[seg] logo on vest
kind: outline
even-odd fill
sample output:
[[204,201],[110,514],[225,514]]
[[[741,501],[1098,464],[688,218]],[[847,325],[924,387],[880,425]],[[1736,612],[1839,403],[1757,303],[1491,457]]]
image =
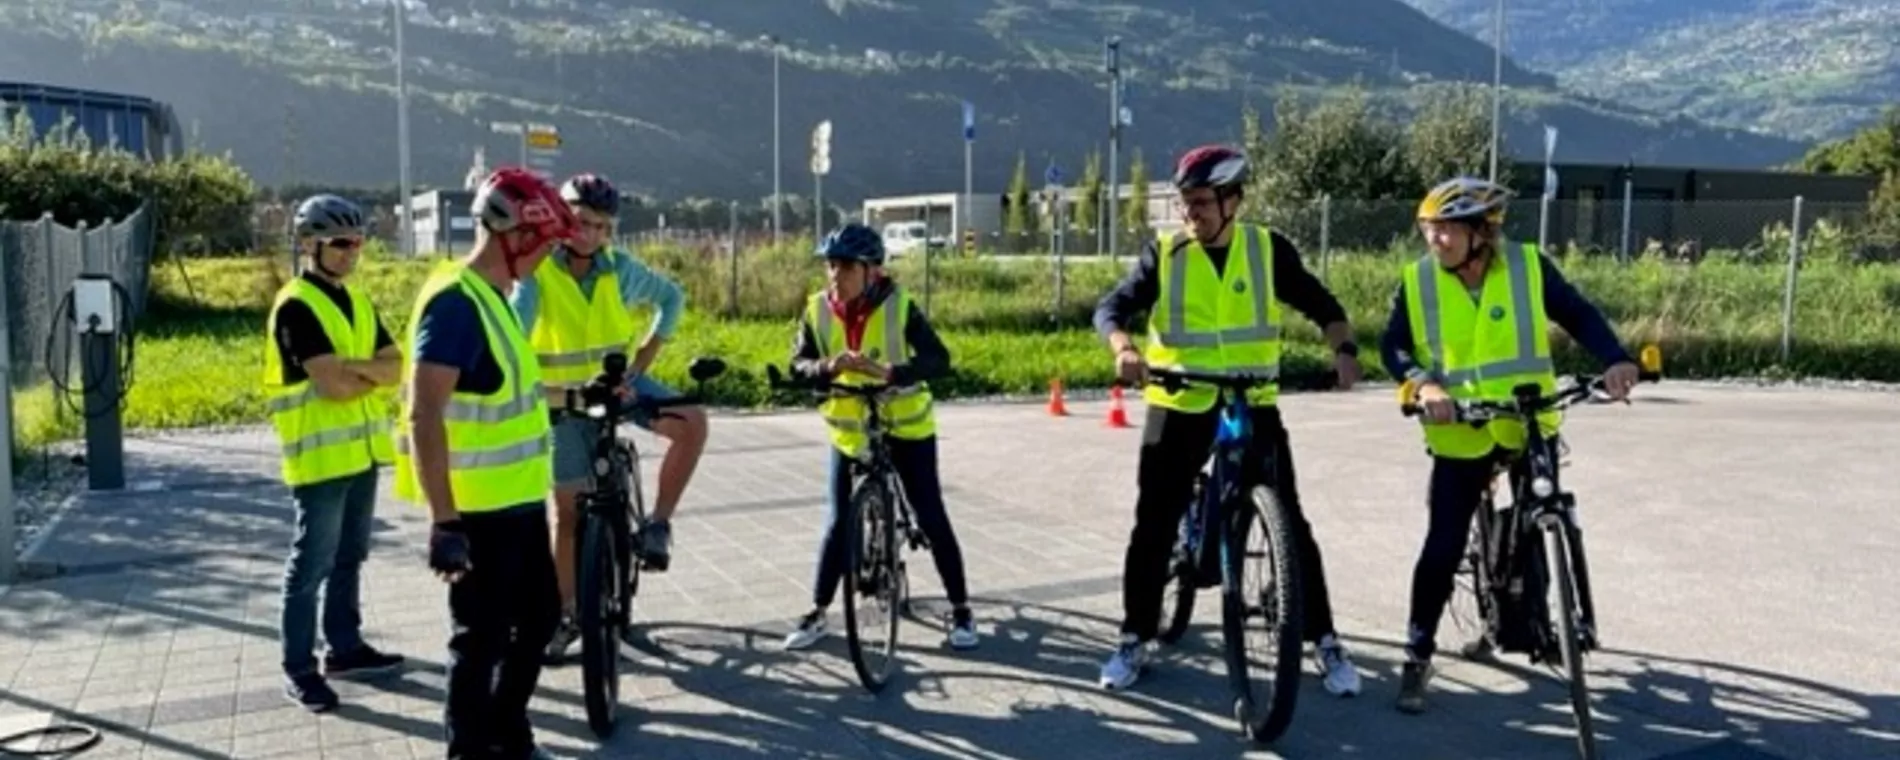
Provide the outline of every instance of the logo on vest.
[[1246,283],[1243,281],[1236,281],[1233,285],[1233,291],[1237,294],[1244,294],[1246,291]]
[[875,347],[871,347],[866,353],[867,358],[874,360],[881,360],[881,353],[879,349]]
[[1505,310],[1502,306],[1494,305],[1490,311],[1490,318],[1494,321],[1502,321],[1505,317]]

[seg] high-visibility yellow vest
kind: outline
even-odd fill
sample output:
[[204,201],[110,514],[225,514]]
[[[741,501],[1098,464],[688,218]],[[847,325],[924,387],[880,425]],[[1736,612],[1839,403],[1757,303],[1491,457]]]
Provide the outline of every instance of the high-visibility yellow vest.
[[[1429,253],[1404,271],[1404,289],[1416,360],[1455,400],[1510,401],[1514,386],[1535,381],[1545,395],[1555,392],[1554,366],[1551,357],[1542,283],[1541,259],[1534,245],[1500,243],[1484,278],[1479,298],[1474,301],[1462,280],[1441,266],[1435,256]],[[1523,449],[1528,432],[1521,421],[1498,419],[1477,428],[1468,423],[1423,424],[1426,445],[1434,455],[1458,459],[1478,459],[1500,446],[1513,450]],[[1562,417],[1558,412],[1539,413],[1538,425],[1548,436],[1556,433]]]
[[[906,292],[896,287],[869,318],[861,337],[860,352],[868,358],[896,367],[908,364],[911,351],[904,337],[911,303]],[[890,436],[907,440],[922,440],[936,433],[932,398],[926,382],[920,382],[892,391],[892,396],[881,411],[881,421]],[[832,397],[821,403],[819,411],[828,427],[833,445],[848,456],[860,457],[867,451],[866,412],[864,400],[854,397]],[[807,318],[819,343],[819,351],[826,359],[843,353],[848,349],[845,325],[834,317],[824,292],[820,291],[808,299]],[[872,385],[882,383],[884,379],[855,372],[841,372],[832,381],[839,385]]]
[[397,424],[395,493],[401,499],[422,504],[424,498],[414,467],[410,422],[417,330],[425,306],[437,294],[455,287],[473,301],[489,348],[502,372],[501,387],[488,394],[452,392],[444,413],[448,453],[449,487],[459,513],[488,512],[545,499],[553,486],[551,427],[537,361],[510,308],[487,282],[460,262],[447,262],[430,275],[417,298],[407,330],[412,359],[406,364],[400,417]]
[[[1190,236],[1165,235],[1158,240],[1159,293],[1148,320],[1148,338],[1143,357],[1150,365],[1206,373],[1263,374],[1277,379],[1281,360],[1283,313],[1275,292],[1270,237],[1265,227],[1238,225],[1221,274],[1217,274],[1206,251]],[[1191,385],[1173,393],[1151,384],[1143,390],[1147,404],[1188,412],[1204,412],[1214,407],[1219,391],[1204,385]],[[1278,384],[1274,381],[1250,396],[1250,403],[1268,406],[1277,403]]]
[[635,325],[628,306],[622,302],[612,257],[628,255],[616,249],[604,248],[601,253],[603,267],[594,284],[591,298],[583,294],[578,281],[556,257],[548,256],[532,273],[539,293],[533,329],[529,337],[543,373],[543,381],[549,388],[577,388],[584,385],[600,372],[603,359],[610,353],[631,354],[629,347],[634,338]]
[[343,286],[351,302],[352,316],[347,318],[326,293],[301,276],[284,285],[277,293],[267,323],[262,380],[271,419],[280,443],[282,475],[287,485],[294,487],[354,475],[391,462],[393,455],[389,421],[370,394],[346,402],[321,397],[310,377],[288,385],[284,381],[284,366],[275,342],[279,310],[290,301],[303,302],[315,315],[339,360],[362,360],[374,357],[378,321],[372,304],[360,290]]

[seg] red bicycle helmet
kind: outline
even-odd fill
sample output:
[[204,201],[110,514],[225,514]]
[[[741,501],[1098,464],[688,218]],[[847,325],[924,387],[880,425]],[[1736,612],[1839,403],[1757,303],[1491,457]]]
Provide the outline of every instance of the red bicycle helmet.
[[500,241],[511,275],[517,277],[516,262],[556,241],[570,239],[578,228],[578,221],[556,190],[541,178],[520,167],[506,166],[495,170],[476,190],[470,209],[485,228],[494,233],[526,232],[530,235],[528,244],[517,247],[510,246],[505,238]]
[[1223,193],[1241,188],[1248,179],[1249,167],[1245,155],[1239,151],[1223,145],[1205,145],[1193,149],[1183,154],[1177,163],[1173,180],[1177,190],[1207,187]]

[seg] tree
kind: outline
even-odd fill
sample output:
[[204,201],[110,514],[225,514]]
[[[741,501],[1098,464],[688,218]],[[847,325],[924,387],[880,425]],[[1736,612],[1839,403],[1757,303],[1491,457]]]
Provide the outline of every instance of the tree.
[[1122,208],[1123,216],[1122,224],[1123,229],[1140,233],[1145,231],[1149,228],[1147,186],[1149,182],[1147,168],[1139,147],[1132,152],[1129,168],[1128,180],[1131,185],[1130,194]]
[[1019,151],[1007,194],[1008,210],[1005,222],[1005,231],[1011,235],[1020,236],[1034,232],[1033,221],[1035,216],[1030,207],[1030,198],[1025,153]]
[[1881,176],[1900,169],[1900,104],[1888,107],[1875,123],[1852,135],[1815,146],[1798,163],[1798,168],[1805,172]]
[[1086,231],[1094,231],[1099,223],[1099,210],[1103,194],[1104,179],[1102,175],[1099,149],[1093,149],[1088,155],[1080,181],[1077,186],[1079,194],[1071,224],[1073,228]]
[[[1488,174],[1490,136],[1489,99],[1482,88],[1465,84],[1432,90],[1407,129],[1405,157],[1413,176],[1413,189],[1420,194],[1433,185],[1450,177],[1464,175],[1483,177]],[[1500,160],[1498,182],[1508,185],[1510,181],[1510,162]]]

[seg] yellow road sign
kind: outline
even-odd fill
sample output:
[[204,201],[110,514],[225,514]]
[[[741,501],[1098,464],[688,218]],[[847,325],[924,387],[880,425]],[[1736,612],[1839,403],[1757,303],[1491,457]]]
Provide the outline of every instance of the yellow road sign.
[[545,130],[531,130],[526,133],[526,140],[528,147],[536,149],[556,149],[560,147],[562,142],[559,133],[551,129]]

